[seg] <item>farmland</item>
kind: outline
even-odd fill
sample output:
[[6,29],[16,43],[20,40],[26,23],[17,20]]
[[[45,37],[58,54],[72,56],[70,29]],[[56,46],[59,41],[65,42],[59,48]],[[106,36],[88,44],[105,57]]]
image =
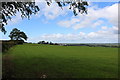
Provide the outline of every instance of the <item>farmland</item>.
[[104,47],[97,47],[79,46],[65,46],[53,45],[35,44],[24,44],[22,45],[17,45],[9,49],[7,52],[3,53],[3,79],[4,77],[21,78],[41,78],[44,74],[46,77],[47,78],[117,78],[118,76],[118,48]]

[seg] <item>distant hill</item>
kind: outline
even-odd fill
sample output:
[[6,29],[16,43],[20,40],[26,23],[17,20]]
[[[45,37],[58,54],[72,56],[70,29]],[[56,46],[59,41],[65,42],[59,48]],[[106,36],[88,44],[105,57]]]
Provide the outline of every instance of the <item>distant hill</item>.
[[96,47],[115,47],[119,48],[120,47],[120,43],[59,43],[59,45],[68,46],[83,46]]

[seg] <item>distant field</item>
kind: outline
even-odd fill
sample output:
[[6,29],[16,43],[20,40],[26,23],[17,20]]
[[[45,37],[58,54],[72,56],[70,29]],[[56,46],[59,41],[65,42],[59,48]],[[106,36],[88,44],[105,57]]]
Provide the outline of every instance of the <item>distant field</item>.
[[26,44],[22,45],[18,45],[11,48],[8,52],[4,53],[3,58],[3,77],[22,78],[40,78],[44,75],[48,77],[46,78],[116,78],[119,76],[117,75],[118,69],[118,48],[95,47],[81,46],[67,46],[49,45],[31,44]]

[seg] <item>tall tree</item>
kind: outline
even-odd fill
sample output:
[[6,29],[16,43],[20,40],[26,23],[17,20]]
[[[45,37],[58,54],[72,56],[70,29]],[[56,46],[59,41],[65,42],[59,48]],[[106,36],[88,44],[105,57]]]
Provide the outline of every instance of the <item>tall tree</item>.
[[[4,25],[6,25],[8,20],[12,18],[12,16],[15,16],[17,12],[20,12],[21,13],[21,17],[23,18],[25,17],[29,19],[32,14],[36,14],[39,10],[40,11],[39,7],[36,5],[34,0],[27,0],[27,3],[26,1],[25,3],[26,0],[11,0],[11,3],[10,1],[8,2],[2,2],[1,4],[2,6],[0,8],[0,14],[3,14],[1,15],[0,16],[0,28],[2,32],[6,33],[6,31]],[[80,12],[81,14],[83,13],[87,13],[87,8],[85,7],[89,5],[88,4],[86,1],[80,0],[54,0],[58,5],[60,7],[63,9],[63,6],[69,5],[70,6],[69,9],[71,9],[73,12],[75,16]],[[52,4],[52,0],[45,0],[48,6],[50,6]]]
[[9,38],[10,36],[11,40],[27,40],[28,37],[27,36],[24,32],[21,31],[16,28],[14,28],[10,33]]

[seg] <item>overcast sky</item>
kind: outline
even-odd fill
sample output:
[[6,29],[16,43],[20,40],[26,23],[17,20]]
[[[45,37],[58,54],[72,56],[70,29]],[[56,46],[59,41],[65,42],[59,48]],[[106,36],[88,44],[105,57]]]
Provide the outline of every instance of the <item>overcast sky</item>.
[[78,16],[74,16],[74,15],[71,10],[70,11],[68,6],[64,6],[63,10],[59,7],[58,7],[56,3],[52,3],[52,5],[51,6],[47,6],[45,2],[40,2],[36,4],[41,8],[40,13],[39,11],[37,15],[32,15],[30,19],[31,20],[25,19],[22,20],[19,13],[10,21],[9,20],[8,25],[5,26],[7,31],[7,34],[5,35],[2,33],[0,31],[0,34],[2,34],[2,38],[1,36],[0,39],[10,39],[8,36],[10,32],[13,28],[17,28],[26,33],[28,37],[28,42],[37,42],[42,40],[47,41],[57,42],[62,43],[117,43],[118,41],[118,3],[112,2],[90,2],[89,5],[88,10],[88,14],[79,14]]

